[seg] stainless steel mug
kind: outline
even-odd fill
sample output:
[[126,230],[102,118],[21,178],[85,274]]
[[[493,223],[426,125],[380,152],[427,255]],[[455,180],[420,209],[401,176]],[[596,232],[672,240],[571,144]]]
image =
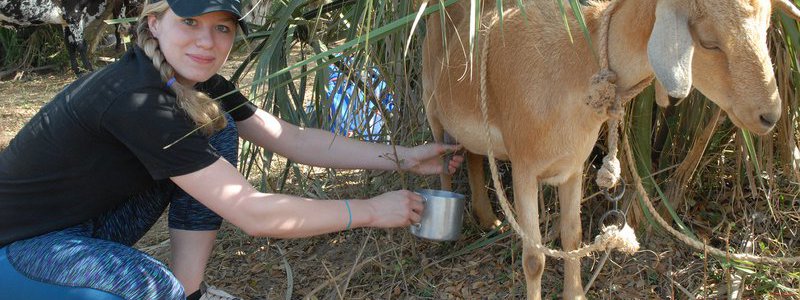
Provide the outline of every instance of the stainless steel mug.
[[415,191],[424,198],[423,202],[425,207],[419,223],[410,225],[410,232],[418,237],[436,241],[451,241],[459,239],[461,235],[465,200],[465,196],[460,194],[447,191],[426,189],[423,189]]

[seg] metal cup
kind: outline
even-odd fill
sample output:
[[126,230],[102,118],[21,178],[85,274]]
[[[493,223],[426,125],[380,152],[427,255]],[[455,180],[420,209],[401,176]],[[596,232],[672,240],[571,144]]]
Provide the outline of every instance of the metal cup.
[[410,225],[410,232],[418,237],[436,241],[451,241],[459,239],[461,234],[465,196],[460,194],[447,191],[426,189],[421,189],[416,191],[419,194],[424,198],[423,202],[425,207],[419,223]]

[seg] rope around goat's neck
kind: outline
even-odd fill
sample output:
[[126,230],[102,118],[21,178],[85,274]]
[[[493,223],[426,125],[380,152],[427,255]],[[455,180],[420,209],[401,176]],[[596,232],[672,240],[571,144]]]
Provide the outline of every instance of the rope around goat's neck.
[[623,102],[629,101],[650,85],[653,79],[652,75],[643,80],[621,94],[617,89],[616,83],[617,77],[616,73],[609,68],[608,44],[610,21],[612,15],[616,10],[620,1],[611,1],[604,12],[599,34],[599,64],[600,70],[592,77],[589,94],[587,98],[587,104],[594,108],[600,114],[606,114],[609,118],[607,122],[607,140],[608,154],[604,157],[602,168],[597,172],[596,182],[600,187],[611,189],[617,184],[621,176],[621,166],[617,157],[618,151],[618,137],[624,113]]
[[[489,146],[487,152],[492,178],[500,204],[513,229],[537,251],[551,257],[566,259],[574,259],[584,257],[594,252],[615,249],[631,254],[637,251],[639,246],[632,229],[626,224],[622,229],[614,225],[604,228],[603,233],[597,236],[592,244],[572,251],[561,251],[548,248],[542,245],[540,241],[536,241],[523,230],[516,220],[506,197],[499,178],[498,171],[494,158],[493,147]],[[483,123],[488,145],[492,145],[492,141],[489,124],[487,97],[486,63],[488,59],[488,46],[491,29],[498,20],[497,12],[495,12],[487,26],[486,31],[479,58],[480,62],[480,107],[483,119]],[[610,24],[610,16],[617,5],[615,0],[606,11],[603,19],[601,33],[601,48],[600,53],[606,58],[600,62],[611,75],[608,65],[606,52],[607,42],[607,28]],[[616,101],[617,111],[622,112],[620,101]],[[614,150],[616,155],[616,137],[614,142]],[[616,90],[613,95],[617,95]]]

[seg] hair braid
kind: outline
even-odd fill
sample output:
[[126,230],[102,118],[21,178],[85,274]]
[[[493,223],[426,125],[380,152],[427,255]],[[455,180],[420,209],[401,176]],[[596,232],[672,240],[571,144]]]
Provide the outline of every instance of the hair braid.
[[[227,122],[226,118],[222,116],[222,111],[219,104],[204,93],[197,91],[191,86],[186,86],[175,80],[170,87],[176,94],[178,106],[183,109],[196,125],[201,127],[200,131],[206,135],[210,135],[226,126]],[[154,15],[159,18],[168,8],[165,0],[154,4],[146,4],[138,21],[137,30],[137,45],[144,50],[145,54],[151,59],[153,64],[160,74],[162,81],[166,83],[170,79],[175,77],[176,73],[174,69],[165,58],[159,47],[158,40],[152,36],[148,23],[148,15]]]

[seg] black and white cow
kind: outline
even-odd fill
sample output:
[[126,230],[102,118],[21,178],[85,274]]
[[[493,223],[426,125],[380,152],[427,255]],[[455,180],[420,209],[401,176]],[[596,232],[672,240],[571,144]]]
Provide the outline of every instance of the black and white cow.
[[89,24],[103,14],[109,5],[121,5],[138,1],[127,0],[121,1],[115,0],[81,0],[0,0],[0,25],[12,28],[50,24],[63,25],[65,42],[70,59],[71,67],[76,75],[80,74],[75,53],[78,52],[85,68],[92,72],[92,67],[87,56],[87,48],[84,36],[84,30]]

